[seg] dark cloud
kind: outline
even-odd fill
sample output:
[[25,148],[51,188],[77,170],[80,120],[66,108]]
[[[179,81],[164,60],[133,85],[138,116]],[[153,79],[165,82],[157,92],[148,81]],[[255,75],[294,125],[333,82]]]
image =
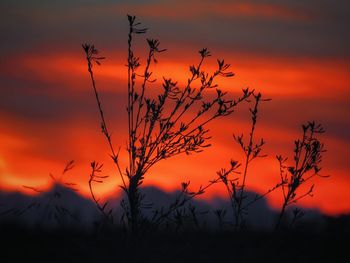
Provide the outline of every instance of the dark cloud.
[[[221,6],[225,13],[215,12],[210,9],[209,1],[198,2],[189,12],[180,12],[182,7],[188,1],[169,1],[165,2],[153,1],[76,1],[37,1],[33,2],[19,1],[6,1],[2,4],[3,14],[0,28],[3,38],[1,45],[3,50],[10,51],[38,46],[50,46],[56,49],[60,46],[70,49],[77,43],[93,40],[104,45],[119,47],[125,38],[127,23],[125,16],[127,12],[135,13],[161,39],[170,44],[175,42],[177,46],[190,44],[210,46],[215,49],[240,50],[255,52],[282,54],[349,57],[349,48],[350,38],[347,32],[347,26],[350,22],[349,1],[333,1],[329,0],[300,2],[292,1],[216,1],[215,5]],[[278,16],[238,16],[225,10],[225,5],[231,3],[258,5],[271,5],[279,8],[292,10],[291,12],[306,14],[310,16],[309,20],[282,20]],[[171,17],[166,16],[168,12],[177,14]]]
[[[68,89],[64,90],[62,86],[56,84],[50,84],[50,88],[55,92],[60,89],[67,96],[60,96],[50,95],[46,93],[40,93],[40,80],[32,84],[14,81],[9,85],[3,86],[0,93],[1,97],[0,112],[3,114],[9,114],[15,118],[24,119],[37,123],[52,123],[61,124],[66,120],[79,119],[77,118],[87,119],[97,114],[96,102],[94,101],[93,94],[88,90],[72,91]],[[122,108],[121,106],[124,100],[120,93],[101,91],[100,95],[104,102],[105,110],[108,112],[107,115],[111,114],[117,110]],[[117,121],[124,118],[116,116]]]
[[327,136],[340,139],[350,143],[350,136],[348,132],[350,127],[350,122],[347,117],[350,115],[350,108],[348,102],[345,100],[330,100],[326,98],[322,99],[316,98],[276,98],[262,106],[261,114],[264,126],[283,127],[292,130],[299,126],[303,123],[314,120],[323,125],[327,132]]

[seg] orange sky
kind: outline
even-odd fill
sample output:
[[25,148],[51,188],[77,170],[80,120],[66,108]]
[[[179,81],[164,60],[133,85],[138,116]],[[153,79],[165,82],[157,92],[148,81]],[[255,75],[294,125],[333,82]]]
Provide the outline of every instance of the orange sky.
[[[11,49],[9,44],[0,64],[1,73],[0,136],[0,190],[32,193],[23,184],[47,190],[52,181],[48,174],[59,175],[68,160],[75,160],[76,167],[64,176],[64,181],[76,183],[80,193],[88,198],[88,180],[91,161],[95,160],[104,163],[104,173],[110,176],[105,183],[96,186],[97,194],[104,197],[118,194],[119,179],[108,155],[108,148],[99,127],[99,117],[90,85],[83,54],[77,40],[67,24],[65,29],[57,32],[67,37],[65,42],[58,41],[44,30],[39,37],[46,39],[38,44],[33,40],[26,49]],[[264,151],[268,157],[253,163],[247,181],[248,188],[261,193],[278,182],[278,164],[275,157],[278,153],[292,158],[293,140],[300,136],[300,126],[304,121],[315,120],[324,124],[327,132],[321,138],[325,143],[327,150],[324,157],[323,174],[332,176],[327,179],[316,178],[315,197],[305,199],[300,202],[303,206],[318,209],[329,214],[350,213],[350,207],[350,181],[348,173],[350,167],[346,158],[349,154],[350,142],[349,134],[350,64],[348,57],[337,54],[314,54],[311,46],[309,54],[303,46],[295,52],[292,42],[290,49],[274,51],[268,49],[261,51],[258,42],[255,50],[249,42],[246,47],[229,48],[227,36],[222,37],[221,43],[212,42],[211,37],[207,36],[209,44],[215,48],[205,67],[209,72],[215,69],[216,57],[223,58],[231,65],[236,77],[219,81],[220,87],[234,97],[241,89],[248,86],[260,91],[273,101],[262,104],[258,121],[257,136],[268,141]],[[201,10],[189,4],[187,8],[194,8],[191,16],[178,17],[168,4],[156,4],[143,8],[144,4],[134,5],[125,4],[77,7],[79,18],[83,23],[88,10],[96,10],[96,14],[90,19],[98,21],[100,13],[112,14],[117,9],[132,10],[156,27],[150,35],[157,34],[162,40],[161,24],[158,19],[170,25],[177,24],[179,43],[173,42],[177,35],[164,32],[164,48],[170,48],[167,52],[158,56],[159,63],[152,68],[156,78],[169,77],[182,83],[188,78],[188,66],[198,61],[196,50],[203,46],[203,39],[187,38],[181,32],[184,20],[189,21],[196,29],[208,14],[238,19],[242,23],[242,18],[247,24],[262,18],[270,26],[271,20],[286,23],[286,29],[290,23],[314,23],[323,17],[321,11],[312,13],[309,9],[290,6],[256,4],[252,1],[245,3],[238,1],[224,8],[205,0]],[[146,185],[156,185],[167,190],[177,190],[181,182],[191,180],[193,188],[212,180],[220,168],[227,167],[231,158],[241,160],[240,148],[232,141],[232,133],[247,133],[249,117],[247,107],[241,107],[237,112],[210,125],[213,146],[203,153],[191,156],[180,156],[161,162],[151,170],[145,181]],[[115,49],[107,39],[98,40],[97,32],[95,41],[100,43],[102,54],[108,57],[101,68],[95,68],[97,82],[105,108],[107,120],[111,127],[115,146],[121,146],[124,151],[121,155],[122,163],[126,164],[125,146],[126,142],[126,119],[125,102],[126,84],[125,49]],[[33,18],[28,17],[34,26],[48,20],[52,26],[60,22],[49,16],[50,8],[37,6],[31,14]],[[218,185],[209,190],[204,198],[225,194],[223,186]],[[276,208],[281,202],[282,193],[276,192],[269,197],[270,204]],[[119,42],[126,42],[125,28],[120,31]],[[256,27],[259,37],[269,30]],[[175,11],[184,8],[181,2],[172,6]],[[81,33],[80,38],[86,37],[94,39],[94,35]],[[141,51],[143,41],[142,37],[137,46],[137,51]],[[19,7],[17,14],[23,18]]]

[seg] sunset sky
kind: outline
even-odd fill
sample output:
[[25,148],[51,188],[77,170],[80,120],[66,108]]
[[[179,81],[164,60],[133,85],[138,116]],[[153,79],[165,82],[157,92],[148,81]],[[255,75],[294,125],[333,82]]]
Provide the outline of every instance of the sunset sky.
[[[104,163],[104,174],[111,176],[104,183],[95,187],[99,195],[105,197],[118,194],[120,181],[109,157],[109,148],[100,130],[100,122],[81,44],[86,42],[93,43],[106,58],[101,67],[95,67],[97,84],[116,147],[121,146],[121,164],[126,165],[127,116],[125,108],[127,92],[127,14],[135,15],[150,31],[136,40],[136,50],[141,58],[141,63],[145,61],[147,47],[146,38],[157,38],[167,51],[157,56],[159,63],[151,67],[159,81],[164,75],[182,83],[189,77],[189,65],[199,62],[198,50],[205,47],[213,53],[204,66],[209,71],[215,70],[216,58],[224,58],[230,65],[235,77],[219,81],[220,87],[232,96],[238,96],[242,88],[251,87],[272,100],[262,104],[258,115],[257,137],[267,141],[264,151],[269,156],[253,163],[247,181],[248,189],[261,193],[276,184],[279,178],[279,167],[275,156],[281,154],[292,159],[294,140],[301,135],[301,124],[311,119],[324,125],[327,132],[320,137],[326,147],[321,174],[332,176],[326,179],[316,177],[314,195],[299,202],[305,207],[316,208],[327,214],[350,213],[350,163],[348,159],[350,155],[350,38],[348,31],[350,20],[350,2],[346,0],[313,0],[305,1],[283,0],[149,0],[64,0],[56,1],[30,0],[1,0],[0,5],[0,53],[0,190],[32,193],[22,185],[48,189],[51,183],[50,173],[58,177],[68,161],[75,160],[76,167],[64,176],[64,181],[77,184],[80,193],[87,198],[90,162],[94,160]],[[169,191],[178,189],[181,182],[191,180],[194,188],[216,177],[216,171],[229,166],[230,159],[243,160],[238,144],[233,143],[232,134],[248,133],[249,117],[248,106],[243,106],[230,116],[213,122],[210,126],[212,147],[197,155],[180,156],[161,162],[150,171],[145,180],[145,185],[155,185]],[[208,191],[204,197],[209,200],[216,195],[225,196],[224,187],[216,186]],[[276,208],[281,202],[282,194],[278,191],[269,197],[270,204]]]

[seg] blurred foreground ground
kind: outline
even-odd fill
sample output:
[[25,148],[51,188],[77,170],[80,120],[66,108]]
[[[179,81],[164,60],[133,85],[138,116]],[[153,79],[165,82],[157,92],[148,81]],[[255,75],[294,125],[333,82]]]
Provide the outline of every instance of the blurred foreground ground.
[[1,256],[0,262],[145,262],[291,262],[345,262],[349,259],[347,250],[350,238],[350,216],[342,216],[335,218],[331,217],[327,219],[326,225],[321,232],[315,231],[307,224],[301,225],[297,228],[276,232],[260,232],[244,231],[240,232],[222,231],[212,231],[204,229],[184,230],[180,232],[170,231],[148,232],[144,233],[134,241],[130,240],[122,229],[96,230],[87,230],[74,228],[55,228],[44,230],[38,227],[26,227],[16,224],[3,222],[0,226],[1,242],[0,246]]

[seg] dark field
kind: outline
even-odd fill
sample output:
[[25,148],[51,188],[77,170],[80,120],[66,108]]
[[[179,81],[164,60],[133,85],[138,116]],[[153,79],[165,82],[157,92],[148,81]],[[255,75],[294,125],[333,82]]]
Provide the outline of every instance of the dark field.
[[349,217],[344,216],[336,218],[327,218],[327,224],[322,231],[313,231],[309,225],[302,225],[297,229],[274,232],[260,232],[242,231],[238,232],[226,231],[213,231],[204,229],[175,231],[145,231],[134,239],[128,238],[124,230],[115,228],[107,230],[92,231],[64,228],[57,228],[48,230],[32,227],[30,228],[4,222],[0,227],[1,243],[1,262],[346,262],[348,258],[347,248],[349,247],[350,230]]

